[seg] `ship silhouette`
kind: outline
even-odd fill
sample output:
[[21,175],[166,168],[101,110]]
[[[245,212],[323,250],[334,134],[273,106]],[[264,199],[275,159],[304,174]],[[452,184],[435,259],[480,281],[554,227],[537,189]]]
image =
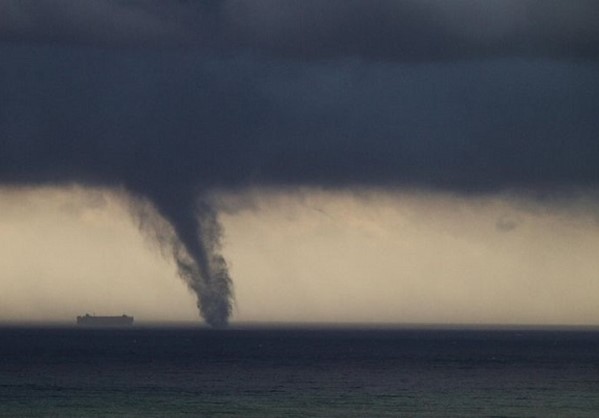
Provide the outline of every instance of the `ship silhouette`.
[[92,327],[125,327],[133,325],[134,320],[134,316],[129,316],[124,314],[120,316],[98,316],[86,314],[82,316],[77,316],[76,320],[77,326]]

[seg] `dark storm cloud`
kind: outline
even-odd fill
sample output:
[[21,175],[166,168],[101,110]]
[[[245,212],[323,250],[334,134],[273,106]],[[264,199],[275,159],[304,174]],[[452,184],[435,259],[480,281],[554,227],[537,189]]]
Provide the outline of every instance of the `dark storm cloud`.
[[546,56],[564,55],[597,57],[599,37],[599,5],[593,1],[497,0],[376,0],[372,1],[354,0],[260,0],[256,1],[224,1],[228,19],[227,33],[234,44],[285,56],[305,58],[327,58],[345,56],[354,56],[396,61],[461,58],[519,54]]
[[598,57],[599,30],[599,4],[594,0],[398,0],[190,0],[186,1],[138,0],[1,0],[0,5],[0,38],[14,41],[56,42],[113,46],[158,46],[203,47],[220,51],[247,49],[273,55],[303,59],[355,56],[385,60],[417,60],[479,57],[503,55]]
[[547,193],[555,190],[596,189],[599,184],[599,76],[596,2],[556,2],[514,1],[372,1],[222,1],[204,2],[21,0],[0,2],[0,106],[0,181],[7,185],[78,184],[123,187],[135,196],[147,199],[169,223],[174,236],[155,233],[167,241],[182,277],[197,294],[201,314],[213,325],[225,325],[231,308],[230,278],[220,251],[220,227],[207,195],[209,190],[264,185],[284,188],[304,185],[351,188],[356,186],[401,187],[469,193],[515,189],[521,192]]
[[2,140],[0,175],[5,182],[65,181],[72,177],[90,183],[127,183],[131,188],[153,186],[157,192],[174,193],[174,184],[186,195],[196,189],[245,186],[251,184],[309,184],[331,186],[346,184],[374,184],[490,191],[513,187],[594,186],[597,182],[599,84],[598,63],[511,59],[437,64],[369,64],[359,60],[308,64],[268,61],[245,55],[219,59],[189,52],[103,51],[50,47],[24,48],[5,45],[0,70],[0,133]]

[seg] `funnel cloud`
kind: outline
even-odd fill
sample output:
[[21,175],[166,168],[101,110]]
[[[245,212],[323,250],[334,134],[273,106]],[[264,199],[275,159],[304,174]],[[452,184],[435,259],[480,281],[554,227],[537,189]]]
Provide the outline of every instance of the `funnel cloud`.
[[[148,201],[158,218],[135,209],[142,228],[163,243],[176,262],[179,274],[196,294],[201,315],[212,326],[226,326],[231,311],[232,283],[220,249],[222,232],[211,193],[220,190],[232,191],[259,186],[290,190],[303,186],[339,189],[370,187],[465,194],[511,191],[533,197],[565,193],[595,191],[599,185],[599,118],[599,7],[595,1],[485,0],[430,1],[276,0],[145,1],[1,0],[0,15],[0,183],[10,186],[81,184],[125,189],[133,202]],[[516,226],[506,221],[497,225],[506,231]]]
[[145,194],[143,199],[131,199],[131,211],[138,221],[140,229],[160,244],[160,248],[174,259],[178,274],[197,296],[197,304],[199,312],[209,325],[216,327],[226,327],[231,312],[232,284],[225,259],[220,253],[221,228],[215,211],[210,204],[197,198],[198,193],[189,192],[182,196],[167,193],[163,196]]

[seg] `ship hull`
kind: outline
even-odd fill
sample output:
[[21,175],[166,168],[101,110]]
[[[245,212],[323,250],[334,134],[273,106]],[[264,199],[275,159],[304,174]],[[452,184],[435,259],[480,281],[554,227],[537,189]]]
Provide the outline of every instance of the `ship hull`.
[[128,327],[133,325],[134,319],[133,317],[125,315],[119,316],[97,316],[86,315],[82,316],[78,316],[76,320],[77,325],[83,327]]

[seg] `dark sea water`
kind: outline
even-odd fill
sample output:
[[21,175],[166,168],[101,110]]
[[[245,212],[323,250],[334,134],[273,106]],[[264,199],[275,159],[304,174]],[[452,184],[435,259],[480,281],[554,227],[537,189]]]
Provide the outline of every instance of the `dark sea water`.
[[67,328],[0,328],[0,417],[191,417],[195,416],[236,417],[477,417],[599,417],[599,332],[543,330],[429,330],[287,329],[234,329],[221,331],[202,329],[128,329],[102,330]]

